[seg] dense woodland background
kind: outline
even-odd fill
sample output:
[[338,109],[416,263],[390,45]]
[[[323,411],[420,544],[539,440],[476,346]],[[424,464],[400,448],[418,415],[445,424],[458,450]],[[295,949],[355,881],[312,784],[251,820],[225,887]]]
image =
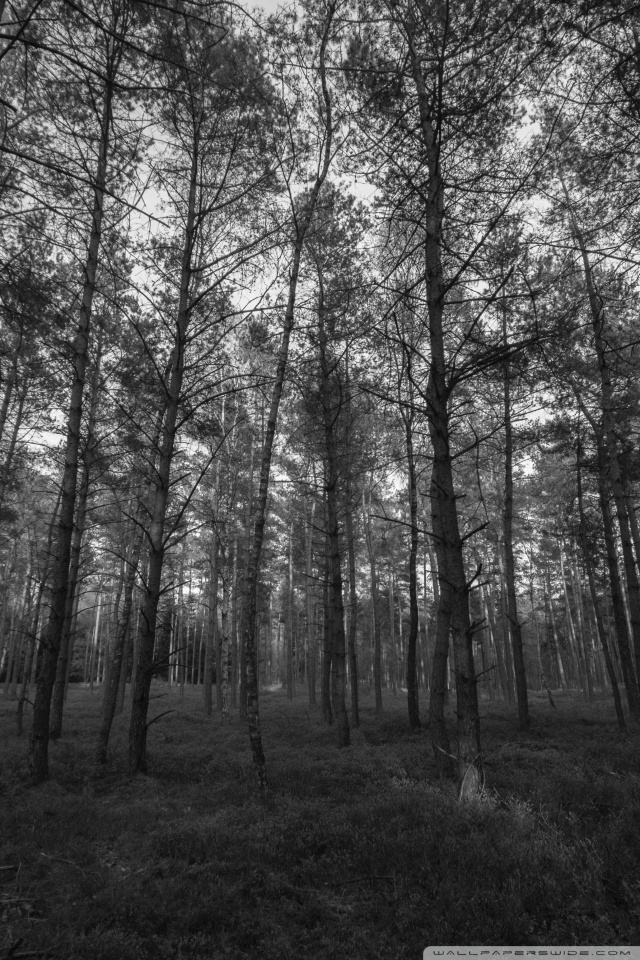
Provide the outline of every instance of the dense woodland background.
[[437,766],[469,797],[482,789],[480,702],[506,700],[521,731],[528,727],[531,694],[605,696],[621,728],[640,719],[639,452],[638,212],[640,107],[639,11],[625,0],[570,2],[371,0],[291,4],[271,17],[228,2],[18,0],[0,4],[0,205],[0,564],[1,682],[28,736],[31,777],[47,780],[49,742],[64,733],[67,684],[103,691],[94,759],[104,764],[114,715],[129,711],[128,770],[146,771],[152,681],[199,692],[203,714],[246,717],[258,782],[269,788],[259,715],[262,693],[282,683],[288,696],[317,705],[343,748],[359,723],[358,697],[370,696],[379,715],[387,692],[407,698],[406,724],[415,730],[427,724]]

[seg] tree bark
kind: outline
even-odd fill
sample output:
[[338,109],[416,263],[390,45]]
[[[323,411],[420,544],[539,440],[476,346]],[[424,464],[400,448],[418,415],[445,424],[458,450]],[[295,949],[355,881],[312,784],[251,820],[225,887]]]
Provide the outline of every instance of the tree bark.
[[419,713],[419,700],[416,655],[419,621],[417,569],[418,537],[418,506],[417,485],[413,443],[412,418],[403,410],[407,459],[408,486],[411,535],[409,561],[409,586],[410,620],[407,647],[407,691],[409,722],[412,730],[419,729],[421,725]]
[[316,706],[316,677],[317,655],[317,637],[314,629],[312,638],[313,616],[313,602],[311,590],[313,535],[313,528],[315,512],[315,501],[311,504],[310,517],[306,519],[305,597],[307,641],[307,679],[309,702],[312,706]]
[[267,512],[267,503],[273,446],[288,359],[290,338],[294,326],[296,297],[301,258],[307,231],[313,217],[319,193],[328,173],[332,156],[332,124],[331,101],[326,81],[325,56],[336,3],[332,0],[327,7],[327,14],[319,52],[319,67],[324,105],[325,139],[321,165],[309,196],[298,220],[290,273],[288,297],[263,446],[259,487],[256,502],[254,533],[247,573],[246,595],[245,646],[247,661],[247,711],[250,744],[258,785],[261,793],[268,789],[266,766],[259,720],[257,659],[256,654],[256,623],[257,593],[260,562]]
[[376,564],[371,525],[371,489],[369,495],[369,506],[367,511],[364,490],[362,498],[363,521],[370,567],[370,577],[372,608],[373,632],[373,670],[375,705],[375,711],[378,716],[383,713],[382,695],[381,631],[380,616],[380,603]]
[[116,711],[126,639],[130,626],[136,575],[140,558],[144,532],[134,525],[131,534],[126,562],[126,576],[124,585],[122,609],[116,621],[116,635],[108,678],[104,693],[101,724],[98,734],[95,756],[95,763],[100,764],[106,763],[109,738],[113,721]]
[[619,688],[607,637],[603,622],[596,589],[595,578],[587,534],[582,488],[581,461],[581,449],[580,442],[578,442],[577,459],[577,494],[579,514],[579,524],[581,548],[589,586],[589,590],[596,623],[597,634],[603,651],[606,667],[612,690],[617,720],[620,729],[625,731],[626,725]]
[[[453,478],[449,409],[451,389],[447,381],[444,325],[445,285],[441,253],[444,210],[444,186],[440,166],[440,149],[429,106],[430,99],[410,23],[406,22],[403,26],[408,46],[410,67],[417,97],[420,128],[425,154],[427,181],[425,185],[424,218],[424,276],[426,292],[430,350],[430,367],[426,393],[429,430],[433,451],[433,484],[435,495],[432,499],[432,512],[436,515],[447,570],[446,575],[451,594],[451,630],[453,642],[457,704],[457,771],[461,798],[476,795],[480,781],[478,765],[481,749],[476,680],[473,660],[472,635],[462,539],[460,535]],[[440,579],[441,602],[445,592]]]
[[180,292],[170,372],[166,389],[166,405],[157,466],[155,488],[152,492],[148,538],[148,566],[143,603],[140,612],[137,659],[129,735],[129,772],[133,774],[147,771],[146,745],[148,724],[147,720],[150,688],[154,670],[154,649],[165,547],[165,522],[181,392],[184,370],[184,353],[190,316],[189,301],[196,227],[196,200],[198,188],[198,138],[196,133],[193,143],[187,209],[180,278]]
[[339,468],[335,425],[339,414],[339,405],[330,381],[336,372],[337,363],[330,353],[326,323],[322,270],[318,264],[319,293],[318,314],[318,331],[320,362],[320,399],[322,408],[326,459],[325,466],[325,484],[328,562],[328,621],[333,663],[333,708],[336,724],[338,746],[342,748],[350,745],[350,731],[345,699],[346,687],[346,640],[345,636],[341,552],[338,513],[338,494]]
[[96,459],[98,443],[95,434],[96,415],[100,396],[100,382],[103,330],[101,325],[98,330],[98,338],[96,346],[96,355],[91,386],[91,397],[83,462],[82,476],[77,496],[77,508],[72,541],[64,621],[52,698],[50,720],[50,738],[55,740],[61,737],[65,689],[67,678],[73,620],[74,601],[78,587],[78,578],[91,480],[91,472]]
[[[631,628],[636,670],[640,671],[640,583],[633,553],[632,540],[622,475],[618,456],[612,376],[608,358],[608,345],[605,338],[606,317],[603,300],[598,292],[585,241],[580,228],[565,185],[561,179],[569,212],[575,239],[581,255],[594,335],[594,342],[600,378],[601,423],[596,425],[574,385],[573,389],[582,409],[596,435],[599,468],[603,483],[610,486],[616,506],[627,586]],[[636,680],[636,690],[631,694],[635,702],[633,716],[639,711]],[[614,616],[616,603],[614,600]]]
[[61,503],[53,552],[54,577],[49,618],[42,642],[42,661],[36,683],[32,728],[30,740],[29,762],[32,779],[36,782],[46,780],[49,774],[48,755],[50,710],[66,610],[76,494],[84,390],[88,357],[88,347],[102,233],[104,196],[106,187],[108,154],[110,146],[114,76],[109,76],[105,85],[97,166],[93,189],[92,222],[84,271],[84,279],[77,331],[72,350],[72,359],[74,374],[68,410]]
[[436,626],[432,665],[431,687],[429,709],[429,725],[431,733],[431,742],[437,769],[441,775],[450,776],[453,772],[453,762],[455,758],[452,754],[444,713],[447,689],[447,667],[451,629],[452,603],[453,592],[447,570],[447,558],[440,530],[440,515],[435,505],[437,498],[435,479],[432,473],[431,494],[431,518],[433,538],[435,545],[435,562],[430,546],[430,558],[433,573],[437,574],[434,580],[434,591],[436,606]]
[[[507,611],[513,656],[519,728],[524,731],[530,727],[526,674],[523,651],[522,630],[518,615],[515,576],[515,563],[513,545],[513,435],[511,417],[511,375],[510,364],[508,360],[504,363],[504,413],[505,435],[505,480],[503,514],[503,534],[505,565],[505,581],[507,600]],[[508,346],[506,308],[503,312],[503,336],[505,348]]]

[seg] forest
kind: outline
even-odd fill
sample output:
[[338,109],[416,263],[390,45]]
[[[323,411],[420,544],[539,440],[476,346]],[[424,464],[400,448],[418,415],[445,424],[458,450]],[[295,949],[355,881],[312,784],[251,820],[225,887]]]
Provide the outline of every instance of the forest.
[[[640,876],[638,748],[640,744],[640,242],[640,8],[631,0],[300,0],[268,9],[219,0],[0,0],[0,59],[0,793],[6,806],[0,836],[0,957],[410,957],[431,943],[638,942]],[[143,874],[118,860],[112,845],[131,817],[138,830]],[[440,920],[414,927],[427,882]],[[239,874],[229,887],[202,872],[225,859]],[[155,896],[165,907],[136,927],[127,902],[143,914]],[[344,897],[320,902],[303,891],[321,883]],[[76,919],[82,899],[99,902],[108,886],[110,901]],[[443,863],[426,876],[420,843]],[[176,870],[196,891],[187,905],[170,865]],[[348,867],[335,881],[326,879],[341,850]],[[275,929],[270,909],[285,902],[287,918]],[[283,848],[294,864],[274,881]],[[145,831],[170,816],[152,843]]]

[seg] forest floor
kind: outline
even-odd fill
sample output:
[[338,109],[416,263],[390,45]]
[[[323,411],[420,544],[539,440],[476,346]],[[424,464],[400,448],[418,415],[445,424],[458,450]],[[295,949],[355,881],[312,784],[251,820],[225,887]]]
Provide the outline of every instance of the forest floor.
[[79,686],[70,691],[64,738],[51,745],[51,781],[37,787],[28,786],[25,741],[14,736],[15,702],[0,701],[0,958],[36,956],[90,960],[242,960],[419,960],[426,945],[631,945],[640,943],[640,731],[619,733],[609,699],[590,703],[559,693],[555,712],[544,697],[531,695],[532,729],[519,735],[513,706],[482,702],[486,785],[479,800],[459,805],[454,785],[436,778],[427,730],[409,733],[404,695],[386,696],[384,717],[375,718],[371,696],[362,694],[361,723],[350,748],[338,751],[333,734],[302,694],[292,703],[280,689],[261,696],[262,727],[271,790],[266,801],[257,796],[245,726],[235,715],[229,728],[203,716],[200,691],[188,691],[183,699],[158,683],[152,714],[174,710],[149,728],[149,776],[130,779],[125,776],[127,719],[115,720],[108,766],[96,773],[92,758],[102,696]]

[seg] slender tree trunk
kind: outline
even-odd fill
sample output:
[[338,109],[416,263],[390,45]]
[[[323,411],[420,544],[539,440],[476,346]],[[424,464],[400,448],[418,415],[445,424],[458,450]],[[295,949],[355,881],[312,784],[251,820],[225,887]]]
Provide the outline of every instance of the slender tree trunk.
[[218,644],[217,631],[217,605],[218,583],[218,547],[214,526],[212,543],[210,549],[210,568],[209,599],[205,653],[205,659],[203,693],[205,716],[212,716],[212,681],[214,664],[216,669],[216,685],[217,687],[220,674],[220,666],[217,655]]
[[56,740],[61,736],[62,730],[64,699],[71,642],[72,621],[75,597],[78,589],[78,579],[83,539],[85,528],[92,469],[96,459],[98,443],[95,434],[96,417],[100,395],[100,383],[103,331],[101,325],[98,329],[96,353],[91,385],[91,397],[81,480],[77,496],[77,508],[72,540],[64,621],[51,704],[50,723],[50,738]]
[[288,700],[292,700],[294,696],[294,681],[293,626],[293,521],[290,522],[289,537],[288,579],[286,597],[285,628],[285,653],[286,675],[286,688]]
[[110,76],[106,82],[103,105],[97,167],[93,189],[92,222],[84,271],[84,279],[77,331],[72,350],[74,375],[69,402],[61,503],[53,552],[54,558],[54,578],[48,623],[42,641],[42,661],[36,683],[29,761],[33,780],[39,782],[48,779],[49,716],[66,609],[75,505],[84,390],[87,366],[89,337],[102,231],[104,195],[107,177],[107,161],[110,144],[114,77]]
[[495,650],[499,679],[503,697],[509,701],[509,687],[508,676],[505,663],[503,646],[500,641],[497,634],[497,629],[493,605],[489,593],[481,587],[482,596],[484,603],[491,638]]
[[[248,495],[245,514],[244,547],[243,588],[246,593],[248,566],[251,549],[251,526],[253,514],[253,486],[254,464],[254,438],[252,430],[250,441],[250,450],[248,480]],[[244,622],[244,617],[246,613],[246,605],[243,601],[240,606],[240,627],[239,631],[240,653],[240,718],[247,719],[247,693],[246,689],[247,667],[245,642],[246,636],[246,626]],[[257,642],[257,648],[259,648],[259,627],[258,625]]]
[[221,720],[223,726],[231,723],[229,710],[230,702],[230,672],[232,664],[232,659],[230,647],[229,626],[229,605],[230,589],[229,582],[230,578],[229,563],[229,546],[228,535],[225,533],[221,547],[221,556],[223,572],[222,579],[221,630],[221,691],[222,695]]
[[310,517],[306,519],[305,596],[307,641],[307,679],[309,704],[316,706],[316,676],[317,654],[317,639],[313,622],[313,602],[311,589],[313,542],[313,529],[315,513],[315,501],[311,504]]
[[417,568],[418,536],[418,506],[417,485],[413,444],[412,418],[408,414],[403,413],[407,457],[408,487],[410,514],[411,535],[409,561],[409,586],[410,620],[407,647],[407,672],[406,676],[409,720],[411,729],[420,729],[418,686],[416,663],[416,653],[419,622]]
[[397,692],[397,684],[396,680],[397,672],[397,655],[395,637],[395,611],[394,588],[394,579],[392,567],[390,563],[388,576],[389,638],[389,683],[392,692],[395,696]]
[[[333,662],[333,654],[334,646],[333,642],[332,625],[330,615],[330,578],[331,574],[330,561],[330,549],[327,535],[325,535],[324,575],[323,592],[323,638],[321,684],[321,702],[323,718],[328,724],[332,724],[334,720],[334,715],[331,697]],[[325,501],[325,514],[326,512],[326,499]]]
[[356,582],[356,556],[353,525],[351,485],[351,478],[348,474],[347,483],[345,528],[348,557],[349,603],[349,614],[348,649],[351,701],[351,723],[354,729],[359,728],[359,681],[357,657],[357,616],[358,604]]
[[446,699],[447,669],[451,628],[452,587],[447,572],[447,557],[445,552],[443,539],[440,533],[440,514],[433,504],[437,499],[436,480],[432,477],[431,491],[432,509],[432,528],[435,545],[435,559],[430,546],[430,559],[433,573],[437,573],[434,583],[434,592],[436,604],[436,628],[431,681],[431,688],[429,710],[429,725],[431,733],[431,741],[437,768],[441,775],[452,775],[454,758],[452,754],[444,713]]
[[[518,615],[515,576],[515,563],[513,545],[513,438],[511,418],[511,375],[510,364],[508,360],[504,363],[504,411],[505,433],[505,480],[503,514],[503,533],[505,564],[505,580],[507,603],[507,611],[513,656],[516,694],[518,709],[519,728],[524,731],[530,727],[526,675],[523,650],[522,631]],[[503,335],[505,347],[508,347],[506,309],[503,312]]]
[[314,214],[320,190],[328,173],[332,156],[332,123],[331,102],[326,80],[325,65],[326,50],[335,9],[335,0],[329,2],[319,54],[319,67],[324,105],[323,117],[325,125],[324,149],[320,169],[297,223],[296,236],[290,270],[288,298],[273,385],[270,406],[263,445],[259,487],[256,502],[254,533],[247,574],[246,597],[245,645],[247,661],[247,710],[250,745],[259,788],[262,792],[268,788],[265,760],[259,719],[258,696],[258,679],[256,649],[256,624],[257,592],[260,562],[266,517],[272,454],[280,403],[288,360],[290,338],[294,326],[296,298],[301,258],[307,231]]
[[370,567],[370,577],[372,608],[373,634],[373,671],[375,706],[375,711],[378,716],[383,712],[382,698],[381,625],[380,603],[375,554],[373,540],[371,518],[371,489],[369,495],[369,504],[367,509],[364,490],[362,500],[363,520]]
[[[432,511],[437,517],[436,523],[446,561],[446,576],[451,592],[451,629],[453,644],[457,706],[457,770],[461,798],[476,795],[480,780],[477,765],[481,750],[477,692],[472,646],[472,631],[469,610],[468,588],[464,564],[463,543],[459,530],[453,474],[449,412],[450,388],[447,382],[444,323],[445,284],[441,252],[444,205],[444,185],[440,168],[440,149],[430,112],[431,95],[427,89],[411,23],[407,21],[403,25],[408,45],[410,66],[417,96],[420,127],[425,154],[425,166],[428,177],[425,202],[424,276],[426,292],[430,350],[430,368],[426,392],[429,430],[433,451],[433,484]],[[441,604],[445,592],[440,580]]]
[[565,615],[569,645],[578,687],[584,693],[586,685],[585,682],[583,664],[580,657],[573,614],[571,608],[564,562],[564,545],[561,540],[559,552],[561,573],[563,591],[565,602]]
[[422,654],[423,672],[424,688],[430,691],[430,665],[429,642],[429,635],[430,631],[429,624],[428,599],[427,586],[427,570],[426,563],[427,551],[425,550],[423,557],[423,609],[424,631],[424,642],[421,650]]
[[[636,669],[640,672],[640,585],[637,568],[633,557],[632,540],[620,464],[618,459],[613,384],[609,362],[609,352],[605,337],[606,316],[604,302],[597,289],[584,238],[576,218],[565,184],[561,180],[570,215],[574,234],[582,258],[585,280],[590,308],[595,348],[600,377],[601,425],[596,423],[584,404],[576,387],[573,388],[581,408],[589,421],[596,436],[599,470],[602,484],[611,488],[616,505],[627,585],[631,629]],[[633,703],[632,716],[640,717],[640,694],[637,681],[623,662],[623,669],[629,676],[625,675],[625,683],[630,682],[634,688],[631,692]],[[628,634],[626,630],[620,636],[616,609],[619,599],[613,599],[614,583],[612,578],[611,585],[619,644],[627,645]],[[621,650],[621,659],[627,655]],[[628,698],[631,693],[627,687]]]
[[0,406],[0,441],[2,440],[10,409],[14,391],[18,378],[18,361],[21,353],[23,342],[23,331],[21,327],[18,343],[12,357],[11,367],[7,377],[2,399]]
[[330,353],[325,317],[324,293],[322,271],[318,265],[319,293],[318,318],[318,332],[321,376],[320,395],[323,417],[326,462],[325,467],[325,482],[328,564],[328,622],[333,663],[333,711],[336,719],[337,741],[339,747],[347,747],[350,742],[350,731],[346,705],[346,640],[345,635],[341,553],[338,514],[338,491],[339,469],[335,426],[339,411],[335,406],[341,402],[332,386],[331,379],[336,373],[337,365]]
[[238,624],[237,611],[238,607],[237,600],[238,576],[238,538],[236,533],[233,539],[231,570],[231,576],[229,600],[230,622],[229,630],[230,652],[230,667],[229,674],[230,696],[230,705],[233,709],[237,709],[237,704],[239,661],[238,634],[237,630]]
[[147,771],[146,750],[147,722],[150,688],[154,670],[154,649],[165,547],[165,521],[184,370],[186,337],[190,316],[189,303],[196,220],[196,201],[198,186],[198,145],[197,136],[192,149],[189,193],[181,269],[179,302],[170,372],[166,392],[166,406],[158,459],[155,488],[152,494],[148,537],[148,567],[144,599],[140,613],[136,672],[129,732],[129,770],[131,774]]
[[98,734],[95,756],[96,763],[101,764],[106,763],[109,738],[112,724],[116,711],[126,638],[130,625],[136,574],[140,558],[143,536],[143,531],[134,525],[131,532],[126,563],[126,577],[124,585],[122,609],[116,617],[116,636],[113,651],[112,659],[104,694],[101,725]]
[[29,380],[25,378],[18,392],[18,401],[13,429],[6,454],[4,463],[0,472],[0,504],[4,501],[5,495],[9,481],[11,468],[18,440],[20,428],[22,424],[24,411],[24,407],[29,385]]
[[583,557],[596,624],[597,633],[603,651],[606,667],[612,690],[617,720],[620,730],[626,730],[626,723],[618,683],[598,601],[592,560],[588,539],[582,489],[581,460],[581,446],[579,441],[577,455],[577,492],[580,526],[580,539]]
[[548,604],[549,619],[552,633],[552,637],[560,684],[561,689],[566,689],[567,685],[567,680],[562,660],[560,645],[553,606],[553,601],[551,585],[551,578],[548,564],[545,564],[546,583],[547,589],[545,593],[545,599]]

